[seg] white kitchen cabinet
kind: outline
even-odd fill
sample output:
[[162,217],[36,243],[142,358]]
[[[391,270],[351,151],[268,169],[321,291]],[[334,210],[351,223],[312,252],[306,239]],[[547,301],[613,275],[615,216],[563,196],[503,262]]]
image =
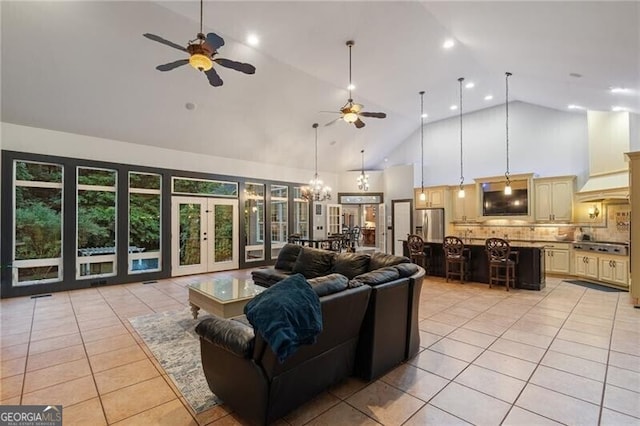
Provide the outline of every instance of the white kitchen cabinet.
[[438,187],[425,187],[424,191],[426,199],[421,201],[420,196],[423,188],[414,188],[414,205],[416,209],[435,208],[444,208],[445,206],[447,187],[445,186],[440,186]]
[[570,265],[569,244],[551,244],[545,246],[545,272],[553,274],[570,274]]
[[582,277],[589,278],[595,280],[599,280],[598,267],[598,257],[592,255],[577,253],[575,257],[575,274]]
[[626,256],[625,258],[610,256],[599,257],[599,280],[626,287],[629,285],[628,276],[628,263]]
[[477,219],[478,211],[478,204],[477,193],[475,184],[463,185],[465,192],[465,196],[463,199],[458,197],[459,186],[454,186],[450,187],[450,192],[452,195],[452,216],[454,222],[463,222],[474,221]]
[[575,176],[534,179],[534,192],[535,196],[534,203],[534,219],[537,221],[550,222],[569,222],[572,218],[572,211],[573,195],[575,191]]

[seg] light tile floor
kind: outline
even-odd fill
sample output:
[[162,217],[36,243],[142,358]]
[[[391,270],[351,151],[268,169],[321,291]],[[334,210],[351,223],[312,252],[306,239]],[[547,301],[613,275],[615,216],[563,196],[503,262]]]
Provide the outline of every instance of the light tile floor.
[[[517,425],[571,424],[576,425],[640,425],[640,311],[631,305],[628,292],[603,292],[565,283],[557,278],[548,278],[544,291],[490,289],[484,284],[446,283],[438,279],[425,279],[421,296],[420,323],[422,349],[419,355],[370,384],[353,378],[328,390],[277,423],[287,425],[355,425],[359,424],[408,425],[440,424]],[[151,425],[224,425],[243,424],[242,420],[223,405],[195,415],[126,319],[148,313],[181,309],[187,305],[187,285],[210,276],[203,275],[168,279],[147,285],[140,283],[55,293],[49,297],[3,299],[0,304],[1,331],[0,338],[0,404],[63,404],[65,425]],[[247,277],[248,270],[224,273]]]

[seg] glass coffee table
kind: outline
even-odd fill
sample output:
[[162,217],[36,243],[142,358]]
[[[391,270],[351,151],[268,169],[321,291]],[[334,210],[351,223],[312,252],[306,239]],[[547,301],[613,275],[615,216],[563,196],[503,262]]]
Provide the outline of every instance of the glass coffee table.
[[216,277],[196,284],[189,285],[188,290],[188,297],[194,319],[197,319],[199,310],[202,309],[210,313],[221,317],[226,318],[243,314],[244,307],[252,298],[267,289],[254,284],[253,280],[249,278],[223,277]]

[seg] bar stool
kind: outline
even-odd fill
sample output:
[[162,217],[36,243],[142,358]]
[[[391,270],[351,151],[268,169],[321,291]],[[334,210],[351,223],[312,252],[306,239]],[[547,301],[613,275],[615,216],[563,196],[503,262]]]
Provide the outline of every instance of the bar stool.
[[[448,282],[450,275],[459,277],[461,283],[464,283],[465,271],[465,265],[467,262],[467,258],[465,255],[465,249],[463,241],[459,238],[455,236],[445,236],[443,244],[443,248],[445,259],[445,273],[446,281]],[[452,268],[453,264],[458,266],[456,268]]]
[[511,254],[518,254],[511,251],[510,245],[506,240],[498,238],[488,238],[485,243],[489,266],[489,287],[491,288],[494,283],[499,284],[504,283],[508,292],[511,284],[515,289],[516,277],[516,267],[517,261],[510,258]]
[[408,235],[407,242],[407,247],[409,251],[409,256],[412,262],[420,265],[427,270],[426,261],[426,256],[424,252],[425,244],[424,246],[424,241],[420,235],[412,234]]

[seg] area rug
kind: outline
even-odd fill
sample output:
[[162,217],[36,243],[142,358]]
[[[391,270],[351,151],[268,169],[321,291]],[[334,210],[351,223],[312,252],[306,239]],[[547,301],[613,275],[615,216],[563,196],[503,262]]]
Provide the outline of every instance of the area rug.
[[194,329],[200,321],[209,316],[205,315],[194,320],[189,307],[182,310],[151,314],[128,319],[130,322],[152,352],[169,377],[171,377],[177,387],[196,413],[202,412],[222,402],[210,390],[206,381],[201,362],[200,353],[199,338]]
[[625,290],[620,290],[618,289],[589,282],[580,280],[565,280],[565,282],[585,287],[596,290],[607,292],[618,292],[623,291]]

